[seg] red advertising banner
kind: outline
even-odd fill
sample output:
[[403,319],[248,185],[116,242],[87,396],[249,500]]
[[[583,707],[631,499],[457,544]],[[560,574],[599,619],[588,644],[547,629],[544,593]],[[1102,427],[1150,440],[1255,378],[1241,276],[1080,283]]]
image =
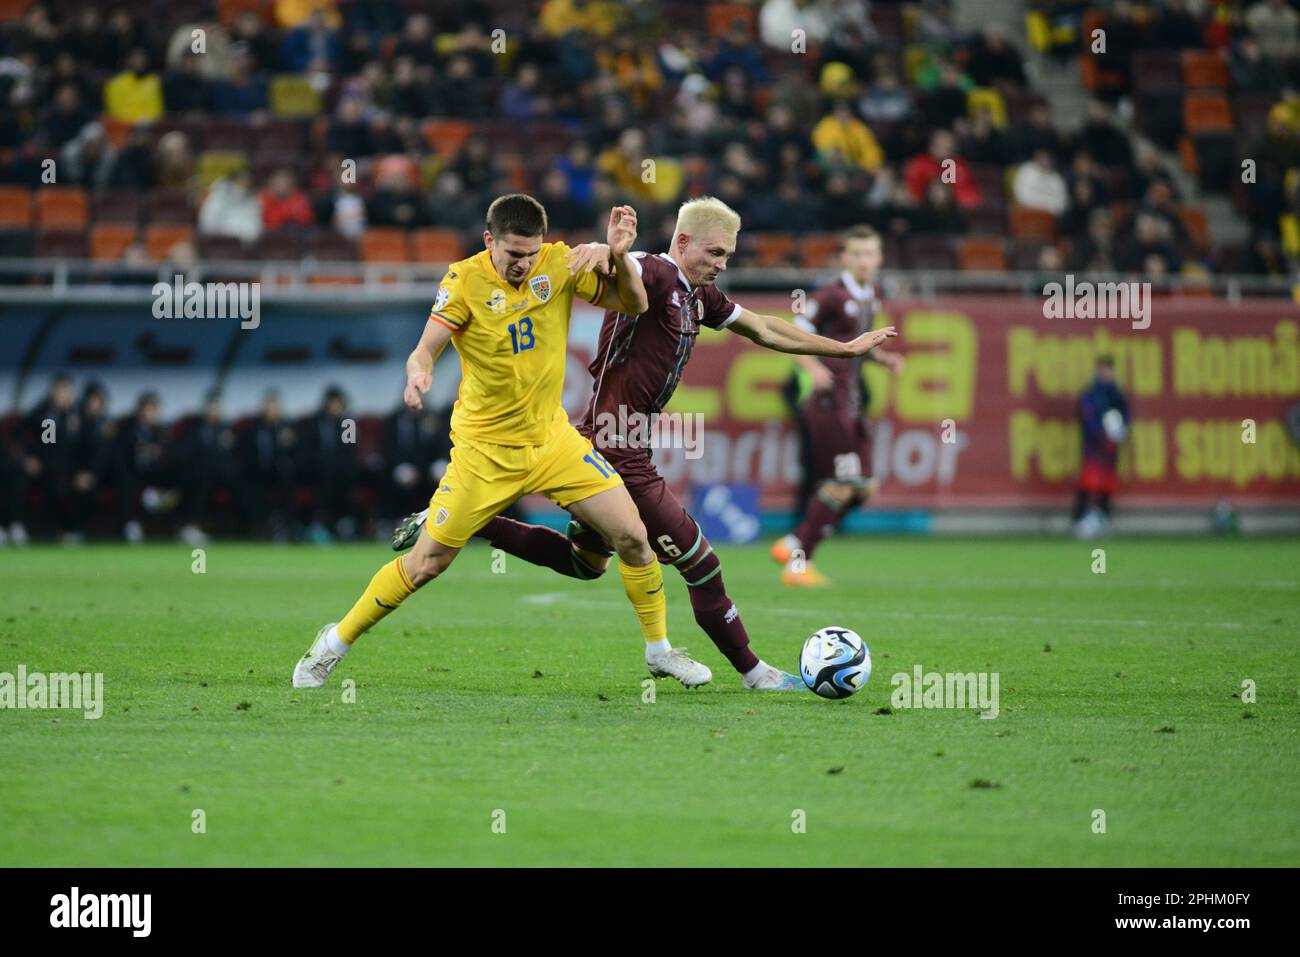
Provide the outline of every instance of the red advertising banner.
[[[907,366],[897,377],[875,364],[868,364],[876,475],[882,480],[878,505],[900,507],[1059,505],[1069,499],[1080,464],[1080,431],[1074,408],[1100,354],[1114,355],[1118,380],[1130,403],[1133,424],[1120,456],[1120,503],[1128,507],[1202,505],[1224,497],[1235,505],[1300,504],[1300,448],[1285,426],[1286,410],[1300,401],[1300,309],[1287,301],[1149,300],[1144,319],[1087,318],[1088,308],[1057,308],[1047,299],[971,296],[924,302],[890,301],[885,321],[897,325]],[[788,508],[800,477],[797,433],[780,390],[793,369],[791,357],[762,349],[731,333],[703,331],[669,411],[703,414],[703,444],[695,458],[680,449],[657,449],[654,457],[672,483],[758,482],[764,508]],[[594,343],[581,334],[574,336],[568,391],[572,412],[589,381],[578,367],[587,363]],[[790,297],[756,294],[736,297],[751,310],[790,315]]]

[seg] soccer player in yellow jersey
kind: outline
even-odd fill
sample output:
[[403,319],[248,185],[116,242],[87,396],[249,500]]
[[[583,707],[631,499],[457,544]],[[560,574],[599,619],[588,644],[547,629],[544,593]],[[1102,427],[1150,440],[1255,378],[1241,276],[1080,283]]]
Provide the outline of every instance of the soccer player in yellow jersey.
[[[417,410],[431,385],[434,360],[449,341],[461,355],[462,379],[451,421],[452,459],[430,502],[428,519],[412,550],[379,569],[351,610],[337,623],[324,626],[293,672],[294,687],[320,687],[356,641],[418,589],[444,572],[474,532],[523,494],[541,493],[602,535],[617,551],[625,591],[640,621],[650,674],[674,677],[690,688],[710,681],[711,671],[668,643],[662,573],[635,506],[617,472],[569,422],[561,403],[573,295],[600,307],[635,315],[647,309],[647,295],[639,271],[627,260],[636,235],[636,211],[625,206],[612,209],[607,233],[608,253],[595,243],[577,247],[543,242],[547,224],[544,207],[530,195],[512,194],[498,197],[488,209],[483,252],[448,267],[419,343],[408,358],[405,402]],[[611,276],[595,269],[603,261]]]

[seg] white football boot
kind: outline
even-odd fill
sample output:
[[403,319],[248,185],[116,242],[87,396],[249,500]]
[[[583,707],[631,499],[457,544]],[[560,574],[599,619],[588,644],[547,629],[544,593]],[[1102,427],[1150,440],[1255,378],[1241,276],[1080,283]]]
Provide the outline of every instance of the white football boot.
[[688,688],[704,685],[713,679],[711,670],[705,665],[690,658],[685,652],[685,648],[672,648],[668,652],[653,656],[647,651],[646,662],[650,673],[654,678],[667,677],[675,678]]
[[753,679],[742,677],[742,682],[745,688],[752,690],[801,690],[806,687],[801,678],[764,663],[763,667]]
[[330,623],[320,629],[313,644],[295,666],[292,681],[294,688],[309,688],[322,686],[337,665],[342,660],[342,656],[330,650],[326,638],[328,632],[337,623]]

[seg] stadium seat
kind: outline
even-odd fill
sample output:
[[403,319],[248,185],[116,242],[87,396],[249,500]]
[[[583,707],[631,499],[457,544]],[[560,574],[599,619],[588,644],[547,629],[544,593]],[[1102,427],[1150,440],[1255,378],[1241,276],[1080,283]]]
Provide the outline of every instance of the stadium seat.
[[151,192],[145,202],[145,221],[149,223],[192,224],[196,222],[197,213],[190,203],[187,191],[183,189],[158,189]]
[[1185,50],[1182,54],[1183,85],[1190,90],[1225,90],[1228,85],[1228,70],[1223,56],[1218,51],[1212,52],[1196,50]]
[[1210,241],[1207,216],[1203,208],[1198,207],[1184,206],[1179,209],[1179,218],[1187,229],[1194,242],[1207,249]]
[[27,188],[15,186],[0,186],[0,229],[6,230],[30,227],[33,221],[31,193]]
[[462,248],[459,232],[453,229],[439,228],[417,229],[412,236],[413,259],[418,262],[439,264],[455,262],[462,258]]
[[94,226],[90,234],[90,258],[100,261],[116,261],[121,259],[126,250],[136,238],[137,230],[134,224],[101,223]]
[[996,236],[969,236],[958,240],[958,268],[964,271],[1005,271],[1007,267],[1007,258],[1003,240]]
[[356,276],[339,274],[329,274],[324,273],[311,276],[309,283],[312,285],[357,285],[363,281],[360,276]]
[[1005,205],[1008,187],[1006,170],[1000,166],[983,164],[970,166],[971,174],[975,180],[981,201],[985,205],[1000,208]]
[[270,84],[269,97],[271,111],[277,118],[303,118],[317,116],[322,110],[321,98],[308,79],[303,76],[281,74],[273,77]]
[[708,8],[708,31],[710,36],[717,37],[724,35],[734,20],[739,19],[744,20],[749,26],[752,32],[756,27],[756,17],[753,7],[732,3],[710,4]]
[[1177,52],[1145,50],[1134,53],[1132,64],[1133,76],[1144,92],[1178,90],[1183,87],[1183,65]]
[[91,194],[91,215],[93,221],[117,224],[138,224],[141,212],[141,204],[139,195],[131,190],[100,190]]
[[949,237],[938,235],[918,235],[908,238],[906,246],[906,259],[909,268],[949,271],[956,267]]
[[274,25],[273,4],[264,0],[217,0],[216,6],[218,18],[223,25],[232,26],[242,13],[251,12],[257,14],[264,25],[269,27]]
[[34,0],[0,0],[0,23],[9,23],[20,20]]
[[262,234],[257,249],[257,258],[264,262],[298,262],[303,254],[303,238],[300,230],[289,228]]
[[365,262],[394,263],[411,261],[407,235],[404,230],[393,228],[370,228],[362,235],[360,243],[360,259]]
[[212,118],[206,123],[204,131],[204,149],[214,151],[247,152],[260,143],[260,139],[253,128],[245,121],[238,119]]
[[833,263],[841,245],[840,237],[834,234],[810,234],[800,238],[798,245],[800,256],[800,264],[805,268],[818,269],[827,267]]
[[145,234],[145,241],[149,258],[155,261],[161,261],[167,259],[173,247],[179,243],[192,242],[194,238],[194,231],[190,226],[171,224],[153,224],[148,227]]
[[254,259],[252,252],[241,239],[229,236],[199,236],[198,241],[198,250],[201,257],[207,262],[219,260],[237,261]]
[[319,229],[312,234],[307,245],[311,253],[319,261],[337,261],[349,262],[357,260],[357,249],[354,243],[332,229]]
[[243,152],[223,150],[208,150],[199,155],[197,173],[199,182],[203,189],[209,189],[217,180],[249,168],[248,156]]
[[425,120],[422,130],[424,134],[424,142],[429,144],[429,148],[442,156],[455,156],[473,133],[474,127],[463,120]]
[[1055,217],[1048,212],[1027,208],[1017,204],[1012,204],[1010,211],[1011,236],[1018,239],[1034,239],[1049,242],[1056,240],[1057,225]]
[[1005,233],[1007,226],[1007,220],[1005,206],[985,204],[965,211],[965,216],[967,227],[970,233],[977,235],[997,235]]
[[755,233],[755,244],[757,265],[766,268],[780,267],[793,265],[796,246],[793,234],[779,232]]
[[36,241],[35,252],[38,257],[65,259],[83,259],[87,257],[87,238],[83,232],[59,232],[55,231],[38,235]]
[[35,199],[37,224],[41,230],[84,230],[89,221],[89,201],[85,190],[79,187],[46,186],[36,192]]
[[305,127],[301,120],[294,119],[272,119],[253,127],[253,147],[257,153],[301,154],[305,145]]
[[1183,117],[1184,125],[1188,133],[1194,135],[1201,133],[1232,133],[1232,117],[1230,105],[1225,95],[1221,93],[1190,93],[1185,96],[1183,104]]

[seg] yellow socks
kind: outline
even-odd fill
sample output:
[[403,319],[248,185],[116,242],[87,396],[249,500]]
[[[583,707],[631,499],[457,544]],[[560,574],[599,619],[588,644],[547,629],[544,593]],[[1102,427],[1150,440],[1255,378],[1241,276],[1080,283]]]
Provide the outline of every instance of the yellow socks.
[[407,577],[400,557],[381,567],[371,580],[368,587],[353,607],[337,626],[339,638],[345,643],[350,644],[400,605],[403,600],[416,590]]
[[645,640],[648,644],[665,640],[667,635],[666,616],[666,599],[661,568],[658,562],[654,560],[643,566],[626,565],[620,558],[619,564],[625,591],[637,614]]

